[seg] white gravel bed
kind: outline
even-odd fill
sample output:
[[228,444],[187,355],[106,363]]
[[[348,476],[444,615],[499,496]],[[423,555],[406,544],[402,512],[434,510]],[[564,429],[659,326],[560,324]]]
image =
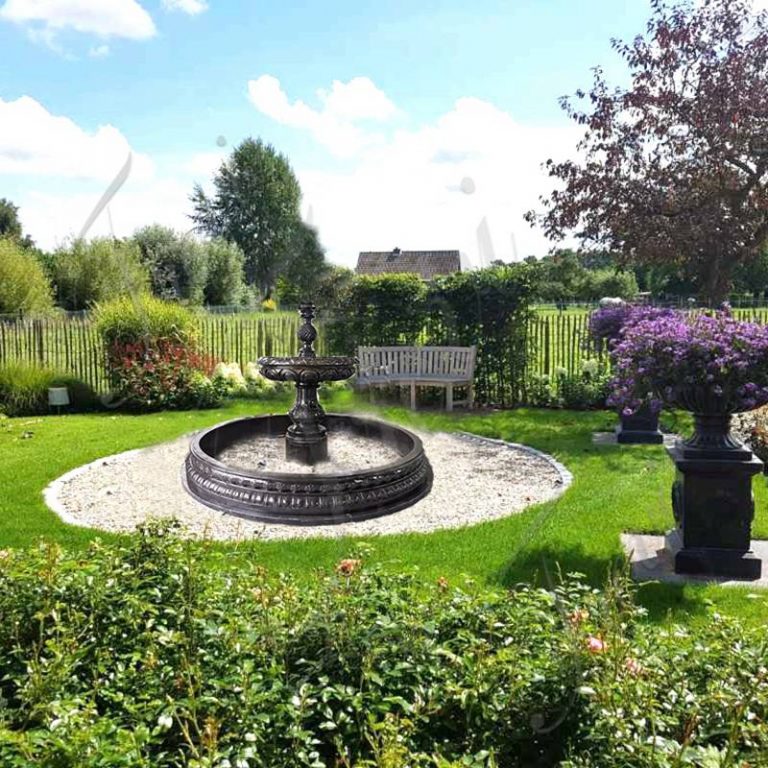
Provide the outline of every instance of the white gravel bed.
[[397,450],[374,438],[354,434],[346,430],[340,430],[328,434],[328,460],[309,467],[285,459],[285,437],[268,437],[264,436],[242,441],[232,445],[220,452],[216,459],[229,466],[272,472],[300,472],[304,474],[326,475],[335,473],[374,468],[394,461],[402,456]]
[[411,507],[390,515],[364,521],[328,526],[293,526],[261,523],[223,514],[194,501],[182,487],[181,470],[188,449],[190,436],[144,449],[135,450],[100,459],[70,472],[53,482],[45,491],[46,503],[67,523],[117,532],[129,532],[146,519],[177,518],[190,536],[222,540],[275,539],[379,535],[428,531],[466,526],[517,514],[528,506],[556,498],[571,482],[571,474],[551,457],[527,447],[463,434],[416,432],[422,440],[434,472],[433,488],[428,496]]

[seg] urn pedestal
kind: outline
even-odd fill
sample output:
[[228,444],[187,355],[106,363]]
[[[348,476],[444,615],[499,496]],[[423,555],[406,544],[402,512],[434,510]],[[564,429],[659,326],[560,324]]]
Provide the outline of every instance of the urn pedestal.
[[616,429],[616,439],[619,444],[663,444],[663,434],[659,429],[659,414],[653,412],[648,408],[642,408],[630,416],[620,415],[620,424]]
[[763,471],[763,462],[730,434],[730,415],[693,414],[696,427],[693,437],[686,441],[679,441],[667,450],[677,468],[677,476],[672,489],[672,505],[677,528],[667,534],[666,548],[673,554],[676,573],[750,580],[761,578],[762,562],[751,549],[751,526],[754,515],[752,479]]

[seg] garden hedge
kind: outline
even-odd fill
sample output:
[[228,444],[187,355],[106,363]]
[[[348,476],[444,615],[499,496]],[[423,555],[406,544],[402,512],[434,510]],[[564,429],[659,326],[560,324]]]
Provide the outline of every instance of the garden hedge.
[[716,615],[700,630],[645,623],[623,580],[612,581],[603,592],[583,585],[575,575],[548,589],[520,585],[506,592],[485,590],[449,574],[430,585],[408,575],[388,574],[368,564],[364,549],[302,584],[242,559],[237,564],[216,548],[177,539],[167,527],[150,525],[118,546],[94,542],[87,552],[69,556],[51,543],[19,552],[0,551],[0,766],[20,766],[252,768],[335,767],[559,766],[563,768],[767,765],[768,753],[768,654],[765,635]]
[[384,346],[413,344],[477,346],[476,395],[480,401],[488,404],[511,405],[520,402],[525,386],[528,318],[531,289],[529,270],[523,265],[495,267],[441,277],[430,283],[423,282],[415,274],[384,274],[376,276],[356,276],[341,291],[338,305],[325,324],[329,348],[336,354],[354,354],[358,345]]

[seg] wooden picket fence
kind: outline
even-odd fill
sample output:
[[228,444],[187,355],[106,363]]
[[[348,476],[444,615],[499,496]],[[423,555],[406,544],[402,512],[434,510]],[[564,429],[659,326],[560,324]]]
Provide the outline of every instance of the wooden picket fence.
[[588,344],[588,332],[589,314],[561,314],[557,315],[535,315],[528,321],[527,336],[527,375],[552,375],[560,369],[572,373],[580,371],[583,360],[596,356],[594,351],[590,351]]
[[[108,386],[103,348],[93,323],[86,317],[64,317],[48,319],[14,319],[0,322],[0,362],[20,361],[45,365],[58,371],[72,374],[88,384],[98,392],[107,392]],[[298,317],[296,313],[281,312],[272,314],[244,315],[207,315],[200,319],[200,350],[216,359],[229,362],[236,361],[242,366],[266,355],[290,355],[297,351]],[[317,350],[323,352],[322,338]]]
[[[18,319],[0,320],[0,362],[21,361],[37,363],[78,377],[99,392],[105,392],[108,388],[103,349],[93,324],[87,317],[44,319]],[[249,315],[206,315],[200,319],[200,343],[202,351],[215,358],[229,362],[236,361],[242,366],[266,355],[290,355],[297,351],[298,344],[296,338],[299,319],[296,313],[279,312]],[[597,355],[587,344],[589,314],[534,314],[527,324],[527,375],[555,374],[559,370],[575,373],[581,370],[583,360]],[[744,309],[734,311],[740,317],[768,324],[768,309]],[[325,353],[321,321],[317,352]]]

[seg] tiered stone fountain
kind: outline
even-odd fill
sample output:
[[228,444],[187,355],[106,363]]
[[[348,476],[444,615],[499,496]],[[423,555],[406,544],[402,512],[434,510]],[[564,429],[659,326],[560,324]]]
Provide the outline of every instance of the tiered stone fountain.
[[[265,522],[299,525],[335,524],[390,514],[413,504],[428,494],[432,483],[432,470],[419,438],[408,430],[367,417],[325,413],[318,399],[318,387],[322,382],[346,380],[354,374],[357,362],[354,357],[317,357],[313,347],[317,332],[312,323],[315,315],[315,305],[303,304],[299,310],[303,322],[297,334],[302,345],[296,357],[266,357],[258,360],[262,374],[271,380],[295,382],[296,400],[289,414],[240,418],[214,427],[193,438],[184,468],[184,480],[187,491],[204,504],[227,513]],[[350,434],[379,441],[396,452],[398,459],[372,468],[324,474],[311,470],[332,456],[333,441]],[[285,436],[285,458],[296,466],[296,471],[279,472],[230,466],[218,458],[233,445],[246,447],[260,438]]]

